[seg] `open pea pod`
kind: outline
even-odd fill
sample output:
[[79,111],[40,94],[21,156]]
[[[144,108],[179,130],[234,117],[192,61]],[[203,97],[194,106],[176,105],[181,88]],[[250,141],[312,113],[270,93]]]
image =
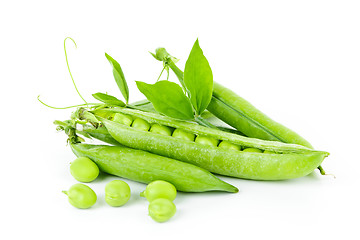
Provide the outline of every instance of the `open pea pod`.
[[187,192],[221,191],[232,192],[238,192],[237,188],[221,180],[206,170],[193,165],[140,150],[133,149],[122,146],[96,145],[77,143],[70,143],[71,148],[75,155],[79,157],[87,157],[96,163],[100,170],[107,173],[132,180],[144,183],[149,183],[155,180],[162,180],[170,182],[175,186],[177,190]]
[[[283,143],[275,141],[269,141],[244,137],[239,135],[208,128],[189,122],[177,120],[164,116],[152,113],[123,108],[117,108],[115,109],[105,109],[93,112],[105,126],[113,138],[121,144],[125,146],[146,151],[160,155],[190,163],[208,170],[214,173],[241,178],[261,180],[275,180],[288,179],[300,177],[307,175],[320,165],[324,158],[330,154],[326,152],[314,150],[300,145]],[[224,149],[220,147],[204,145],[200,143],[177,138],[173,136],[157,134],[150,131],[145,131],[103,118],[102,119],[103,111],[125,114],[133,119],[141,119],[146,121],[151,124],[158,124],[169,127],[173,129],[180,129],[194,135],[204,137],[215,139],[220,143],[225,142],[238,146],[245,151]],[[248,152],[245,148],[251,148],[258,149],[260,152]]]

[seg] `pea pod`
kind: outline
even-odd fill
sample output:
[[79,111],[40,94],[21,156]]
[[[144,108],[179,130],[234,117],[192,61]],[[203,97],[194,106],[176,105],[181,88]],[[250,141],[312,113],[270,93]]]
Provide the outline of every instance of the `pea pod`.
[[[207,110],[217,117],[244,134],[245,136],[267,140],[272,140],[302,145],[311,148],[313,148],[311,144],[297,133],[271,119],[247,101],[239,96],[229,89],[226,88],[215,82],[214,82],[212,98],[207,108]],[[183,86],[184,76],[183,72],[178,68],[173,60],[173,57],[167,52],[165,48],[158,48],[155,55],[154,55],[157,60],[162,61],[171,68]],[[318,168],[323,176],[325,172],[319,164]]]
[[271,140],[297,144],[312,148],[312,145],[298,134],[284,126],[274,121],[257,109],[247,101],[229,89],[224,87],[217,83],[214,83],[213,97],[207,109],[217,117],[242,132],[247,136],[267,140]]
[[221,180],[202,168],[186,163],[172,159],[156,155],[151,153],[122,146],[94,145],[78,143],[70,143],[71,148],[77,157],[87,157],[96,163],[100,170],[107,173],[143,183],[149,183],[155,180],[163,180],[172,183],[179,191],[190,192],[218,191],[237,192],[237,188]]
[[[273,152],[273,154],[267,154],[252,152],[248,152],[229,150],[212,146],[208,146],[178,138],[141,131],[100,117],[99,118],[108,130],[112,137],[122,145],[151,152],[160,155],[190,163],[219,174],[241,178],[263,180],[275,180],[295,178],[304,176],[312,172],[324,159],[329,153],[313,150],[300,145],[249,138],[234,134],[204,127],[190,122],[181,121],[157,114],[129,109],[121,108],[115,109],[107,109],[107,111],[118,112],[130,115],[136,118],[141,118],[151,123],[155,123],[174,128],[178,128],[199,135],[214,138],[241,146],[241,148],[256,148]],[[96,111],[92,112],[96,115]]]
[[[311,144],[298,134],[286,127],[278,123],[271,119],[247,101],[239,96],[228,88],[226,88],[218,83],[214,82],[213,95],[209,105],[208,105],[207,110],[220,119],[249,137],[262,139],[265,140],[271,140],[297,144],[312,148]],[[178,78],[180,82],[183,82],[183,73],[172,60],[171,55],[163,48],[158,48],[155,53],[159,55],[157,59],[165,62],[171,68]]]

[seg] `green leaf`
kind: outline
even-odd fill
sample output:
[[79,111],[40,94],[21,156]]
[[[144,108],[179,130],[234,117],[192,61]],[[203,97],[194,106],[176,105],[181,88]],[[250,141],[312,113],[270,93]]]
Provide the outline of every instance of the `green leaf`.
[[118,106],[123,107],[125,106],[125,103],[122,101],[113,96],[107,94],[101,93],[100,92],[98,93],[92,94],[93,97],[98,100],[106,104]]
[[129,100],[129,91],[127,83],[124,76],[123,72],[119,63],[109,55],[106,52],[105,54],[106,58],[107,58],[111,65],[113,69],[113,74],[116,82],[127,104]]
[[167,116],[179,119],[185,120],[189,120],[194,119],[194,115],[190,101],[186,96],[183,91],[181,87],[177,84],[172,82],[166,81],[159,81],[154,84],[148,84],[140,81],[136,81],[137,86],[138,88],[154,106],[155,110]]
[[184,82],[187,89],[190,95],[190,100],[195,110],[197,115],[200,115],[207,107],[210,102],[212,96],[213,86],[213,78],[212,71],[208,62],[204,55],[202,50],[197,39],[185,64],[184,77]]
[[159,59],[155,53],[149,52],[156,60],[161,61],[163,60],[161,59]]

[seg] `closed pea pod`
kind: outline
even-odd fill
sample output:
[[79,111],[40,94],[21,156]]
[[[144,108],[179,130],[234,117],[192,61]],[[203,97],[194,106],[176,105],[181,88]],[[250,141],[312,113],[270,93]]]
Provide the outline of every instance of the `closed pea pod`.
[[96,163],[101,171],[114,175],[143,183],[149,183],[156,180],[163,180],[169,182],[175,186],[179,191],[190,192],[219,191],[238,192],[237,188],[221,180],[202,168],[186,163],[172,159],[156,155],[151,153],[121,146],[96,145],[77,143],[70,143],[72,150],[78,157],[87,157]]
[[218,83],[214,83],[213,97],[207,109],[217,117],[243,133],[247,136],[267,140],[272,140],[297,144],[312,148],[311,144],[295,132],[276,122],[271,119],[264,114],[247,101],[229,89],[224,87]]

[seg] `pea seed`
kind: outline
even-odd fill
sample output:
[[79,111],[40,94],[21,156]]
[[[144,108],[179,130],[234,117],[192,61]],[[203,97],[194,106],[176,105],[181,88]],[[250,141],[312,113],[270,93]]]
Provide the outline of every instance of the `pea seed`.
[[217,144],[218,146],[219,140],[214,138],[202,136],[197,136],[195,140],[196,143],[199,143],[204,145],[215,146],[216,148]]
[[105,186],[105,200],[110,206],[117,207],[122,206],[126,203],[127,203],[130,198],[131,193],[129,185],[125,182],[121,180],[114,180],[110,182]]
[[73,177],[78,181],[83,182],[90,182],[96,179],[99,174],[99,169],[97,165],[87,157],[79,157],[71,163],[70,168],[70,172]]
[[240,151],[241,149],[242,148],[238,145],[236,145],[226,141],[222,141],[218,146],[220,148],[229,149],[236,150]]
[[89,208],[94,205],[97,199],[97,197],[94,191],[89,187],[83,184],[77,183],[79,184],[77,184],[72,185],[68,191],[64,191],[62,192],[68,196],[68,200],[70,204],[77,208],[84,209]]
[[140,118],[137,118],[133,121],[132,126],[133,128],[144,131],[148,131],[150,128],[150,124],[146,121]]
[[173,137],[185,140],[191,141],[193,142],[195,138],[195,134],[193,134],[189,132],[179,129],[175,129],[172,135]]
[[247,148],[242,151],[244,152],[249,152],[262,153],[263,151],[259,149],[255,148]]
[[157,124],[153,124],[150,129],[150,133],[151,132],[163,135],[170,136],[172,135],[172,131],[169,127]]
[[262,153],[269,154],[274,154],[274,152],[266,150]]
[[113,118],[113,121],[116,122],[123,124],[127,126],[131,126],[131,125],[133,121],[132,117],[131,116],[119,113],[116,113]]
[[145,197],[150,202],[156,199],[160,198],[164,198],[168,199],[172,201],[176,198],[177,192],[175,186],[168,182],[161,180],[157,180],[152,182],[146,187],[146,189],[140,195],[140,196]]
[[161,223],[162,222],[168,221],[176,212],[176,207],[174,203],[168,199],[162,198],[158,198],[151,202],[150,203],[148,209],[149,214],[152,219],[156,221]]

